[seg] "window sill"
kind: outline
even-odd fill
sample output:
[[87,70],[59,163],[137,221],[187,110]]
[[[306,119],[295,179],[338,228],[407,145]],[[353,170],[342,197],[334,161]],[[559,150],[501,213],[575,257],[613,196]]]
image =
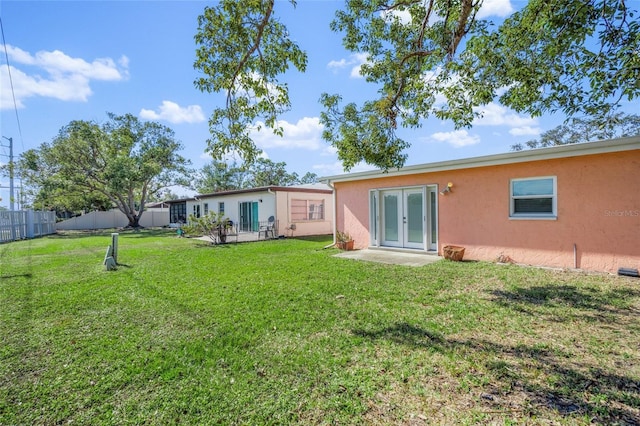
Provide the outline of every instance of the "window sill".
[[510,215],[509,220],[542,220],[553,221],[557,220],[557,216],[553,215],[554,216],[531,216],[523,215],[521,216],[511,216]]

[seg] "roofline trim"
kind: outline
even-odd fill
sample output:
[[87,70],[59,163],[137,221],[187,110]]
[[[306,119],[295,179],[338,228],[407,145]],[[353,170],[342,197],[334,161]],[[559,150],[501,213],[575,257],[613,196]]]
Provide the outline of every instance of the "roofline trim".
[[444,171],[520,163],[607,153],[636,150],[640,149],[640,135],[622,138],[573,144],[498,154],[414,165],[391,171],[385,172],[377,170],[330,176],[320,178],[320,182],[342,182],[381,178],[414,174],[423,173],[430,173]]
[[196,198],[201,199],[207,198],[208,199],[231,195],[253,193],[263,192],[268,193],[269,191],[280,192],[292,192],[315,193],[320,193],[331,194],[333,191],[329,189],[293,187],[273,186],[265,186],[267,187],[262,187],[223,191],[211,193],[199,194],[193,197],[172,200],[164,201],[167,203],[174,203],[190,201],[197,201]]

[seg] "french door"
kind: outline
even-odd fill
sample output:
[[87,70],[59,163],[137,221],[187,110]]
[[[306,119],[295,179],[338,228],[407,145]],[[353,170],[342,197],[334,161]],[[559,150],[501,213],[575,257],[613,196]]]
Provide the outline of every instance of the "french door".
[[435,250],[437,236],[436,201],[436,188],[428,187],[421,187],[417,188],[391,189],[371,192],[371,220],[372,244],[381,246]]

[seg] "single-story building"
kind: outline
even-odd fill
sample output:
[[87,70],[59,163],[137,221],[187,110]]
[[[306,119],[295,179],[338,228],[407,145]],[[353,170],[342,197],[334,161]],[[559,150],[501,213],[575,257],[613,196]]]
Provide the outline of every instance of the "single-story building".
[[441,254],[447,244],[465,247],[465,259],[493,261],[498,259],[533,265],[609,272],[614,273],[620,268],[640,269],[640,136],[631,137],[409,166],[397,170],[362,172],[321,178],[334,189],[336,230],[347,232],[354,238],[356,248],[394,248]]
[[295,186],[271,186],[247,189],[233,190],[199,195],[189,198],[168,201],[170,225],[176,227],[187,222],[190,216],[200,217],[211,212],[220,213],[237,225],[238,233],[257,233],[262,227],[272,223],[278,235],[301,236],[331,234],[333,230],[332,212],[333,208],[333,191],[326,184],[310,184]]

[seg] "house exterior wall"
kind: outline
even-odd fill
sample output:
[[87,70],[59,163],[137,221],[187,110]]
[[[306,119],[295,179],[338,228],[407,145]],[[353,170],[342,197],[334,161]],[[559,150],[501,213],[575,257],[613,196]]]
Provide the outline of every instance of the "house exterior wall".
[[245,202],[258,202],[258,222],[267,221],[269,217],[276,215],[275,202],[275,194],[267,191],[261,191],[259,192],[251,192],[238,194],[222,195],[218,195],[211,197],[203,197],[198,200],[191,200],[187,201],[187,215],[193,215],[193,206],[199,204],[201,215],[204,215],[204,204],[209,203],[209,212],[218,212],[219,202],[224,202],[225,206],[224,216],[238,224],[240,217],[240,203]]
[[[279,191],[277,194],[277,217],[279,220],[279,234],[291,237],[299,236],[322,235],[331,234],[333,231],[333,194],[329,193],[319,192],[289,191]],[[291,213],[291,202],[293,199],[306,200],[322,200],[324,204],[324,219],[303,221],[293,219]],[[295,225],[295,229],[291,229],[291,224]]]
[[[218,194],[206,196],[198,196],[196,200],[192,199],[186,200],[186,209],[188,217],[194,213],[194,206],[200,205],[200,214],[204,216],[204,204],[208,203],[210,212],[218,212],[220,202],[225,202],[225,209],[224,216],[236,223],[240,223],[240,202],[258,202],[258,221],[265,224],[270,216],[274,216],[278,223],[278,234],[291,237],[329,234],[333,233],[333,194],[327,191],[301,190],[287,188],[278,190],[237,193],[225,195]],[[294,220],[291,213],[291,203],[293,199],[320,201],[324,202],[324,218],[315,220]],[[291,229],[291,225],[295,225],[295,229]]]
[[[369,246],[369,190],[376,189],[437,184],[440,191],[451,181],[454,185],[450,194],[438,195],[438,254],[446,244],[466,247],[465,259],[493,261],[503,254],[518,263],[609,272],[615,273],[620,267],[640,268],[640,150],[609,153],[426,173],[422,173],[334,183],[336,192],[336,229],[349,232],[354,238],[357,249]],[[557,220],[510,219],[510,179],[541,177],[554,175],[557,179]]]

